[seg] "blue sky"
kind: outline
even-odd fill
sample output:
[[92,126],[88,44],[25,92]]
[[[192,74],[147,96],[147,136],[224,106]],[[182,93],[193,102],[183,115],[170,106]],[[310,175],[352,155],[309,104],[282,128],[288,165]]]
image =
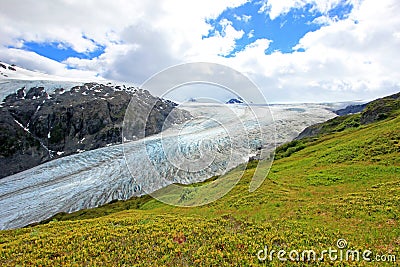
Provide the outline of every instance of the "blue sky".
[[[235,29],[243,30],[245,33],[243,37],[236,42],[236,47],[229,56],[233,56],[237,52],[245,48],[245,46],[253,41],[261,38],[265,38],[272,41],[270,46],[264,53],[270,54],[276,51],[280,51],[284,53],[289,53],[293,52],[293,48],[306,33],[320,29],[323,25],[312,22],[323,14],[317,10],[312,10],[313,6],[309,4],[305,5],[303,8],[290,10],[289,12],[271,20],[267,13],[259,12],[261,6],[253,1],[237,8],[232,8],[228,9],[222,13],[215,19],[209,20],[209,23],[213,26],[213,30],[205,38],[212,36],[216,32],[221,32],[222,28],[220,24],[221,20],[226,19],[232,22]],[[338,19],[345,19],[352,9],[352,5],[344,2],[339,4],[333,9],[328,12],[327,17]],[[243,20],[246,16],[249,20]]]
[[[244,31],[243,37],[236,41],[235,49],[224,57],[229,57],[233,56],[255,40],[262,38],[268,39],[272,41],[269,48],[265,52],[267,55],[277,51],[284,53],[289,53],[293,52],[293,48],[306,33],[320,29],[324,24],[313,23],[314,19],[320,17],[324,14],[319,11],[314,9],[312,4],[308,4],[301,8],[291,10],[287,13],[273,19],[270,18],[267,12],[260,12],[260,5],[262,4],[257,1],[251,1],[243,5],[235,8],[228,8],[216,18],[207,20],[212,27],[207,35],[201,37],[205,39],[214,36],[217,32],[222,34],[222,30],[221,21],[226,20],[230,21],[235,29]],[[83,59],[93,59],[103,54],[106,47],[98,43],[96,49],[82,53],[75,51],[72,47],[67,44],[58,42],[43,42],[23,41],[23,45],[22,49],[34,52],[42,56],[61,62],[71,57]],[[352,9],[352,4],[343,1],[325,15],[331,18],[338,20],[346,18]],[[94,43],[95,41],[83,36]]]
[[23,47],[21,47],[25,50],[34,52],[42,56],[52,59],[56,61],[61,62],[71,57],[76,57],[82,59],[92,59],[101,55],[104,51],[105,47],[100,45],[93,51],[89,51],[82,53],[76,51],[67,45],[62,43],[54,42],[44,42],[46,43],[38,42],[24,42]]
[[156,73],[173,65],[197,61],[224,64],[241,72],[253,80],[264,94],[276,102],[323,102],[335,100],[369,99],[400,91],[400,62],[393,59],[400,58],[400,2],[396,0],[221,0],[165,0],[161,1],[123,0],[116,4],[109,0],[83,1],[45,0],[41,1],[29,0],[21,1],[3,0],[0,12],[0,23],[8,27],[0,27],[0,60],[33,70],[70,78],[105,79],[140,84]]

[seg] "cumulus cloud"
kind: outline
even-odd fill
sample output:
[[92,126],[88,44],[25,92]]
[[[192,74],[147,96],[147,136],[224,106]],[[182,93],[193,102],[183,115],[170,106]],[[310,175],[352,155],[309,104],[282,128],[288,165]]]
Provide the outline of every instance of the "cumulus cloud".
[[288,54],[276,52],[268,56],[261,52],[268,47],[268,40],[257,40],[238,53],[232,61],[238,68],[249,74],[260,86],[266,95],[270,95],[274,99],[276,95],[285,96],[288,101],[324,101],[356,99],[369,99],[386,94],[392,93],[400,90],[400,75],[398,71],[400,65],[398,61],[400,44],[398,36],[400,25],[400,19],[397,14],[400,10],[400,4],[394,0],[379,1],[365,0],[359,7],[354,9],[347,19],[330,23],[316,31],[307,33],[294,48],[295,52]]
[[[81,77],[94,77],[98,74],[105,78],[140,84],[152,75],[166,67],[176,64],[195,61],[207,61],[225,64],[245,73],[257,83],[267,97],[273,101],[328,101],[373,98],[400,90],[399,58],[400,36],[400,5],[397,0],[344,0],[266,0],[261,2],[260,11],[274,19],[287,13],[294,8],[303,8],[308,4],[324,15],[313,22],[323,26],[318,30],[307,33],[294,48],[292,53],[275,52],[267,55],[266,51],[273,40],[255,38],[253,28],[245,32],[226,19],[219,20],[221,30],[217,31],[209,24],[210,19],[216,19],[225,9],[238,7],[248,2],[247,0],[199,1],[186,1],[174,0],[156,1],[122,0],[110,1],[106,0],[88,1],[66,0],[38,1],[31,0],[21,1],[3,0],[0,12],[0,59],[51,74]],[[69,58],[60,63],[23,49],[24,42],[54,42],[82,53],[96,50],[99,46],[104,47],[104,53],[93,59]],[[328,13],[333,7],[344,4],[353,4],[353,9],[344,20],[336,20],[329,17]],[[235,53],[237,42],[246,36],[254,41]],[[251,25],[252,18],[248,15],[236,15],[236,19]]]
[[42,56],[30,51],[25,51],[20,49],[8,48],[10,49],[0,48],[1,61],[2,60],[11,64],[16,64],[20,66],[24,66],[24,68],[35,71],[56,76],[65,77],[66,79],[75,78],[85,80],[98,80],[97,72],[88,70],[87,69],[83,70],[68,69],[66,65]]
[[200,52],[201,56],[207,55],[217,55],[226,56],[230,54],[234,49],[236,44],[236,40],[240,39],[244,34],[244,30],[237,30],[232,26],[232,22],[226,19],[222,19],[220,23],[222,27],[222,32],[216,32],[213,36],[204,39],[200,41],[192,48],[190,52],[192,55],[199,54],[199,50]]
[[[228,8],[233,8],[244,4],[248,0],[226,0],[215,2],[210,0],[200,1],[181,1],[177,0],[155,1],[125,0],[111,1],[106,0],[90,1],[63,0],[41,1],[28,0],[24,1],[4,0],[0,12],[0,44],[5,47],[23,48],[23,42],[36,42],[40,43],[55,42],[81,53],[93,51],[100,46],[105,46],[104,54],[91,60],[72,58],[67,59],[64,63],[79,70],[85,70],[96,71],[106,78],[139,82],[165,67],[182,62],[185,58],[197,54],[196,49],[207,55],[220,54],[224,55],[231,51],[236,39],[243,35],[243,31],[236,31],[229,21],[222,21],[223,31],[207,39],[202,39],[211,29],[211,25],[207,24],[207,19],[215,18],[223,11]],[[27,66],[43,66],[49,62],[43,58],[35,57],[35,62],[27,63],[27,57],[22,58],[16,53],[10,53],[16,62],[20,62]],[[10,57],[3,55],[3,60]],[[42,71],[49,71],[46,67]],[[42,60],[41,64],[37,63]]]

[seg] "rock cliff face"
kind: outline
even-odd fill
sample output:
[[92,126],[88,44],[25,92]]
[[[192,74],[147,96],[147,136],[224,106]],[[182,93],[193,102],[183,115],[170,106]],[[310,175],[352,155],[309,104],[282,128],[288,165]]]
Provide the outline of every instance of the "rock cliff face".
[[358,105],[350,105],[345,108],[334,111],[337,115],[342,116],[350,114],[354,114],[359,113],[363,111],[367,105],[368,104],[362,104]]
[[[121,143],[122,139],[121,128],[126,110],[130,101],[135,113],[135,123],[139,126],[145,126],[146,136],[160,132],[166,118],[176,105],[172,102],[153,97],[148,91],[135,88],[128,88],[117,86],[110,86],[94,83],[88,83],[73,88],[68,91],[61,88],[49,95],[44,87],[23,88],[5,98],[0,109],[0,178],[28,169],[50,160],[64,156],[111,145]],[[174,111],[173,123],[180,123],[191,117],[186,111]],[[150,115],[140,111],[142,106],[144,110],[152,110]],[[144,128],[138,126],[138,131]]]

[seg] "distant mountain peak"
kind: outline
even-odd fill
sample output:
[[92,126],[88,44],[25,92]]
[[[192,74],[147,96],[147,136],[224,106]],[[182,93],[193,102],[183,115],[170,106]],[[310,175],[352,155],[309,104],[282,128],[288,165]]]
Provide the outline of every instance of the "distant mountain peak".
[[233,98],[226,102],[226,104],[240,104],[244,103],[242,98],[239,97],[238,99],[234,98]]

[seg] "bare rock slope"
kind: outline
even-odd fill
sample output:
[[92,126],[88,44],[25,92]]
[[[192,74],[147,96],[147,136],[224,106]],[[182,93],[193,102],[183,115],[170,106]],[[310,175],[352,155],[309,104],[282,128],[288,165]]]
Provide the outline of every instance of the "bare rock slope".
[[[44,87],[21,88],[17,92],[6,97],[0,108],[0,167],[1,171],[0,178],[31,168],[47,161],[61,157],[120,143],[122,139],[121,129],[126,109],[131,100],[135,111],[135,122],[139,131],[145,127],[146,135],[156,134],[162,130],[163,123],[176,104],[172,102],[154,97],[148,91],[130,87],[113,86],[94,83],[87,83],[80,86],[76,86],[68,90],[60,88],[49,94]],[[182,122],[191,116],[187,111],[174,112],[174,119],[176,123]],[[144,110],[151,110],[150,115],[140,111],[142,106]]]

